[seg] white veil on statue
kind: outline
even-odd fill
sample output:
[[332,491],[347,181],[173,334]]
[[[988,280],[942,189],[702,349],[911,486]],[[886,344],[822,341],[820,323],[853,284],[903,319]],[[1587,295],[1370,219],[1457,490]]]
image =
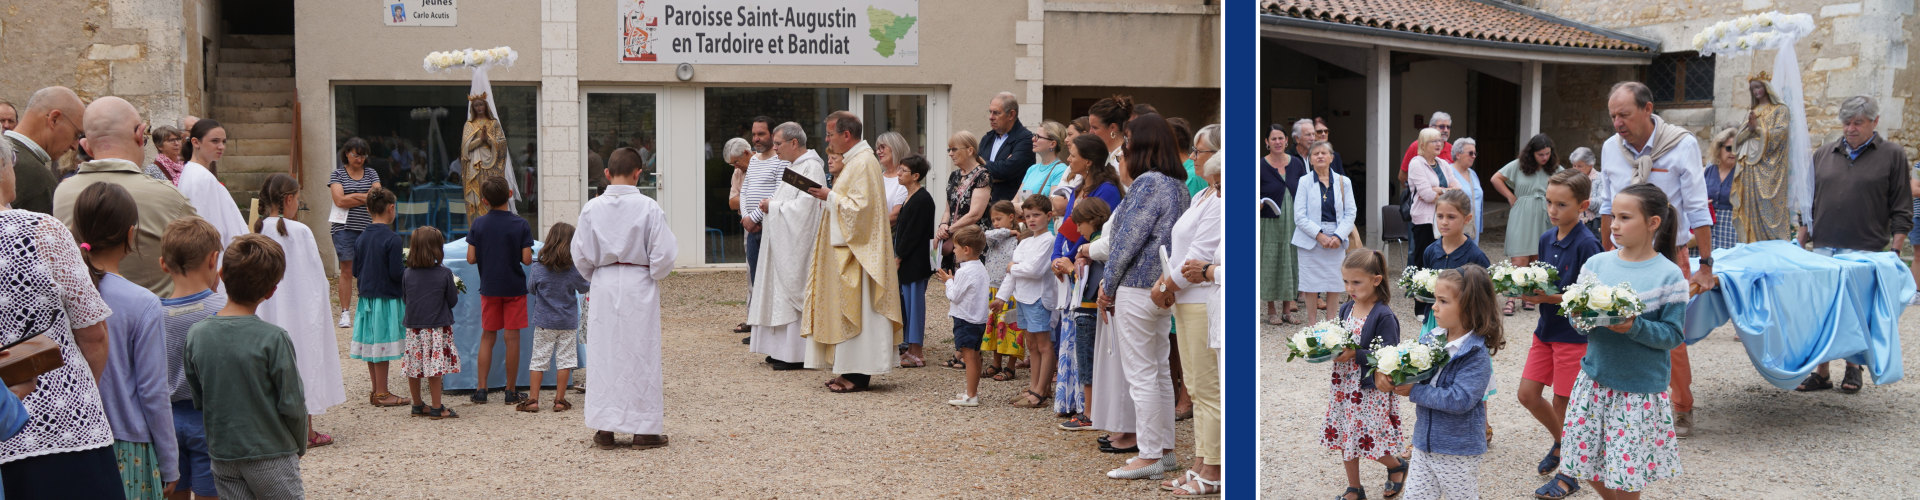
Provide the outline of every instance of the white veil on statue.
[[[487,68],[483,66],[474,69],[469,95],[484,95],[488,110],[493,114],[493,118],[499,125],[504,136],[504,122],[500,120],[501,113],[499,107],[495,104],[494,95],[487,74]],[[512,197],[508,207],[510,211],[517,214],[517,203],[521,198],[522,192],[518,185],[512,161],[511,149],[503,145],[502,149],[507,151],[502,160],[503,164],[502,173],[510,186]],[[471,121],[474,117],[471,106],[467,106],[467,120]],[[471,175],[471,172],[463,172],[463,175]]]

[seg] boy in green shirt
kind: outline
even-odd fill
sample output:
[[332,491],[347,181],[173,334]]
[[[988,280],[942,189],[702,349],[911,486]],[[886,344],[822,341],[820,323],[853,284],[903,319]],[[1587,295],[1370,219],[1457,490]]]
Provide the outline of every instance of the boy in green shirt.
[[273,294],[285,271],[284,253],[277,243],[259,233],[238,236],[224,252],[221,273],[228,295],[228,303],[217,314],[194,325],[187,336],[184,359],[187,382],[194,395],[194,404],[203,411],[207,444],[219,497],[228,498],[295,499],[304,498],[299,472],[299,456],[305,452],[307,411],[293,347],[285,330],[257,318],[255,308]]

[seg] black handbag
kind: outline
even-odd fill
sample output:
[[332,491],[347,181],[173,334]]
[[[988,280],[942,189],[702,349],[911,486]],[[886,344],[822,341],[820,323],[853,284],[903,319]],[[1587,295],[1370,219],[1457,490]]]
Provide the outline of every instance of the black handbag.
[[[1399,208],[1401,219],[1406,223],[1411,223],[1411,207],[1413,200],[1413,192],[1409,184],[1403,195]],[[1440,171],[1437,165],[1430,165],[1438,178],[1440,187],[1449,187],[1446,176]]]

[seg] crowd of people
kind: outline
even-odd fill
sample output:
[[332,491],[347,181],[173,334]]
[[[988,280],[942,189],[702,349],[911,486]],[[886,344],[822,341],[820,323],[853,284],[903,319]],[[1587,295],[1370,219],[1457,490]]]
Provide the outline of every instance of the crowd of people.
[[[747,137],[727,141],[722,158],[736,169],[733,200],[746,226],[751,289],[743,342],[773,370],[819,369],[835,375],[822,385],[833,393],[865,392],[894,369],[927,367],[927,299],[931,279],[944,282],[955,348],[939,366],[962,370],[961,391],[947,402],[956,407],[978,407],[981,382],[1018,381],[1025,369],[1027,386],[1006,405],[1050,409],[1062,418],[1060,429],[1107,431],[1094,444],[1103,451],[1134,456],[1106,474],[1115,479],[1159,479],[1177,470],[1174,421],[1195,419],[1195,465],[1163,485],[1177,496],[1214,495],[1221,490],[1219,343],[1221,239],[1220,128],[1213,124],[1194,131],[1185,119],[1169,119],[1123,95],[1100,100],[1083,116],[1066,123],[1046,120],[1031,129],[1022,124],[1016,97],[1002,92],[987,103],[987,132],[955,131],[945,143],[951,168],[945,194],[927,191],[931,165],[897,132],[881,131],[869,146],[854,115],[837,112],[826,121],[827,158],[807,148],[807,128],[762,117],[752,121]],[[783,175],[804,177],[820,188],[784,179]],[[945,195],[946,213],[940,214],[933,197]]]
[[[14,498],[300,498],[299,457],[334,440],[313,427],[312,417],[347,402],[335,329],[351,328],[347,357],[367,363],[372,407],[411,407],[410,416],[438,420],[461,417],[443,401],[443,377],[463,370],[452,327],[465,284],[443,263],[453,249],[434,227],[396,228],[397,201],[367,162],[374,149],[360,137],[346,140],[328,180],[329,236],[338,259],[339,289],[332,290],[315,232],[293,219],[305,204],[299,179],[276,173],[262,183],[252,224],[212,172],[226,149],[226,130],[212,119],[152,127],[132,104],[112,96],[85,103],[69,89],[54,87],[34,93],[0,143],[0,214],[6,273],[22,284],[1,292],[10,304],[37,304],[0,313],[0,343],[41,335],[59,345],[65,365],[11,388],[1,403],[0,481]],[[897,132],[884,131],[869,145],[857,116],[841,110],[825,118],[825,156],[807,147],[807,125],[757,118],[748,137],[727,141],[723,157],[740,170],[734,205],[748,230],[750,291],[746,342],[776,370],[815,369],[833,373],[823,386],[834,394],[866,391],[894,369],[925,367],[928,282],[944,281],[956,347],[943,366],[961,370],[954,407],[979,407],[979,383],[1027,378],[1027,388],[1007,405],[1054,410],[1064,431],[1102,430],[1096,448],[1133,457],[1105,474],[1116,479],[1164,479],[1177,469],[1174,421],[1194,419],[1193,465],[1161,486],[1179,496],[1217,495],[1221,490],[1221,133],[1217,124],[1194,130],[1122,95],[1102,100],[1080,119],[1024,127],[1014,95],[1002,93],[988,104],[988,133],[956,132],[949,141],[949,193],[928,193],[932,165]],[[596,366],[583,413],[599,449],[666,447],[659,281],[674,269],[676,243],[658,203],[637,190],[648,156],[625,146],[603,155],[605,190],[586,202],[577,221],[553,224],[539,246],[530,223],[510,211],[513,187],[498,169],[470,168],[476,200],[463,257],[478,270],[481,326],[472,403],[488,403],[490,370],[504,375],[504,402],[523,412],[541,412],[543,372],[558,370],[550,411],[572,410],[566,394],[579,351]],[[396,396],[387,381],[397,360],[411,397]],[[518,333],[532,327],[534,352],[520,353]],[[496,150],[462,151],[482,163]],[[506,345],[498,365],[491,359],[496,341]],[[946,216],[932,200],[947,195]]]
[[[1694,432],[1691,370],[1680,324],[1690,297],[1716,288],[1713,250],[1761,241],[1793,239],[1820,255],[1901,250],[1915,232],[1916,196],[1920,183],[1901,146],[1877,136],[1878,104],[1866,95],[1846,99],[1837,111],[1843,136],[1812,151],[1814,182],[1810,214],[1800,224],[1789,204],[1786,112],[1764,73],[1748,79],[1754,107],[1743,126],[1716,132],[1705,151],[1694,134],[1657,116],[1648,87],[1632,80],[1613,85],[1606,100],[1614,134],[1596,149],[1574,148],[1563,167],[1553,138],[1537,134],[1491,177],[1490,188],[1509,203],[1503,252],[1516,267],[1540,261],[1559,270],[1559,289],[1581,280],[1629,284],[1645,304],[1644,312],[1617,325],[1578,330],[1560,312],[1561,295],[1497,296],[1490,280],[1488,255],[1481,251],[1485,192],[1475,168],[1479,147],[1471,137],[1450,140],[1452,117],[1439,111],[1408,148],[1402,163],[1402,213],[1409,225],[1408,267],[1440,270],[1431,301],[1415,304],[1411,336],[1445,345],[1452,358],[1430,380],[1396,386],[1369,360],[1374,346],[1400,343],[1402,322],[1387,305],[1396,294],[1386,258],[1350,237],[1355,215],[1323,124],[1310,119],[1271,128],[1261,166],[1261,296],[1270,324],[1313,324],[1315,310],[1359,335],[1359,346],[1333,359],[1331,392],[1320,444],[1338,452],[1346,468],[1346,499],[1368,498],[1360,479],[1360,461],[1373,460],[1388,468],[1382,496],[1413,499],[1478,498],[1477,466],[1494,434],[1485,414],[1496,378],[1489,360],[1507,345],[1500,317],[1538,310],[1516,399],[1540,424],[1551,443],[1534,473],[1549,477],[1532,495],[1548,499],[1564,498],[1588,486],[1607,499],[1636,498],[1654,483],[1681,474],[1677,440]],[[1823,362],[1796,390],[1809,391],[1835,388]],[[1838,390],[1851,394],[1861,390],[1863,367],[1848,362]],[[1405,436],[1398,400],[1413,402],[1417,422]],[[1348,294],[1337,315],[1328,312],[1330,291]]]

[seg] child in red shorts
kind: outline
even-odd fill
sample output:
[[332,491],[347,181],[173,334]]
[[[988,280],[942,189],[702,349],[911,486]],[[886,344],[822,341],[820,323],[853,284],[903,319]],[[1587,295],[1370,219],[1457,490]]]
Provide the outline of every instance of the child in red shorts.
[[532,231],[527,221],[507,210],[512,193],[504,177],[491,177],[481,181],[481,196],[492,206],[491,211],[472,221],[467,238],[468,246],[466,260],[477,267],[481,280],[480,287],[483,333],[478,347],[476,389],[470,399],[476,403],[487,403],[490,386],[489,372],[492,367],[492,352],[500,331],[505,330],[503,368],[505,382],[504,403],[514,405],[526,397],[517,388],[518,369],[522,360],[520,334],[528,325],[526,274],[525,266],[532,263]]
[[[1526,302],[1539,305],[1539,321],[1526,360],[1518,390],[1519,401],[1548,431],[1556,443],[1539,463],[1537,472],[1542,475],[1554,473],[1559,467],[1561,433],[1571,391],[1581,368],[1581,362],[1587,350],[1587,341],[1558,310],[1561,299],[1559,295],[1532,295],[1521,298]],[[1563,289],[1575,282],[1588,258],[1603,252],[1599,240],[1579,219],[1589,202],[1591,181],[1577,170],[1568,169],[1551,176],[1546,194],[1548,215],[1555,228],[1541,234],[1538,245],[1540,260],[1558,268],[1560,278],[1556,286]],[[1557,474],[1535,492],[1537,498],[1563,499],[1579,490],[1578,481],[1564,474]],[[1546,385],[1552,385],[1554,395],[1550,405],[1541,395]]]

